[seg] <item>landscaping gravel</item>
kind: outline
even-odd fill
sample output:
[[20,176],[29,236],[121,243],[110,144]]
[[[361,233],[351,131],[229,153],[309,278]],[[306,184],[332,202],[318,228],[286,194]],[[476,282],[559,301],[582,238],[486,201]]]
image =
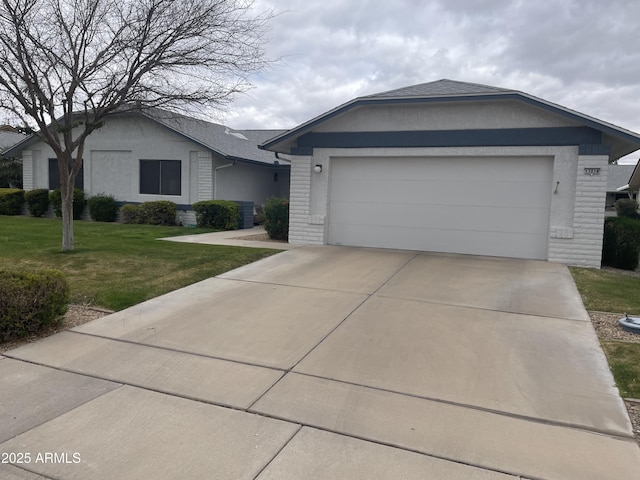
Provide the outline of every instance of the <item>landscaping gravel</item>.
[[620,327],[618,323],[619,320],[624,317],[624,313],[613,313],[590,311],[588,312],[598,336],[602,340],[609,340],[636,343],[640,343],[640,334],[629,332]]

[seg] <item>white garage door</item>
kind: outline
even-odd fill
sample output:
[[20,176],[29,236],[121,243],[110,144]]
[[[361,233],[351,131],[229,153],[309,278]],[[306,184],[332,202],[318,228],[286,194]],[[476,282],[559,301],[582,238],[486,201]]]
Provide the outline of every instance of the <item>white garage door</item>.
[[551,157],[473,157],[426,158],[332,158],[331,167],[328,240],[330,244],[403,249],[539,259],[546,259],[548,236],[553,164]]

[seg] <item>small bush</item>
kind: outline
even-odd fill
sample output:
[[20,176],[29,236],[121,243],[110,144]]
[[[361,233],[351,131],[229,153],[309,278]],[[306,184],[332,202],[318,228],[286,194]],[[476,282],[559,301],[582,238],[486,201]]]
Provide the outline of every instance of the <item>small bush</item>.
[[[81,217],[85,207],[85,200],[84,191],[74,187],[73,202],[73,219],[79,220]],[[49,200],[57,217],[62,217],[62,207],[61,190],[57,189],[51,192],[49,196]]]
[[627,270],[634,270],[638,267],[640,252],[640,221],[622,217],[608,217],[605,221],[603,243],[603,256],[602,261],[604,265]]
[[40,217],[47,213],[49,205],[49,189],[35,189],[25,193],[25,198],[30,215],[34,217]]
[[122,206],[120,210],[121,214],[121,219],[122,223],[127,224],[140,224],[144,223],[140,207],[140,205],[127,204]]
[[145,202],[139,205],[133,205],[131,204],[125,205],[120,209],[122,217],[121,218],[122,223],[131,224],[148,224],[155,225],[176,226],[177,208],[175,202],[165,201],[152,201],[150,202]]
[[54,270],[48,270],[37,272],[20,272],[0,270],[0,341],[7,341],[35,334],[54,326],[59,326],[69,301],[69,286],[62,273]]
[[212,228],[220,230],[234,230],[238,228],[239,216],[239,206],[237,202],[222,200],[213,200],[209,201],[204,201],[193,203],[193,210],[196,212],[197,226],[204,228]]
[[105,222],[115,222],[116,218],[117,218],[118,208],[116,200],[112,195],[108,195],[101,193],[89,198],[88,202],[89,214],[94,221]]
[[264,226],[271,239],[279,240],[288,240],[289,214],[289,202],[287,198],[271,197],[267,201],[264,208],[265,220]]
[[24,193],[25,193],[22,189],[2,188],[0,191],[0,215],[20,215],[22,212],[22,208],[25,200]]
[[175,203],[170,201],[153,201],[149,202],[145,202],[140,205],[140,211],[143,219],[142,223],[156,225],[175,226],[176,222],[177,208]]
[[617,216],[623,218],[640,219],[640,216],[637,211],[637,204],[635,200],[631,199],[620,199],[615,202],[615,206],[617,214]]

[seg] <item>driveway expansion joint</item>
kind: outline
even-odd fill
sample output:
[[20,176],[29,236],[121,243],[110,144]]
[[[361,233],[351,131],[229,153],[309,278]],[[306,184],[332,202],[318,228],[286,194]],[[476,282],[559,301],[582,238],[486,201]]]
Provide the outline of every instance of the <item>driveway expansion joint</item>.
[[[631,434],[623,434],[619,432],[592,428],[587,428],[583,426],[565,422],[561,422],[524,415],[511,412],[503,411],[466,403],[457,402],[449,400],[430,397],[363,384],[296,371],[292,371],[291,373],[311,378],[315,378],[376,391],[388,393],[446,405],[474,410],[494,415],[517,419],[544,425],[562,428],[566,428],[597,435],[602,435],[619,440],[631,440],[635,442],[635,437]],[[284,379],[284,376],[270,388],[271,390],[276,384]],[[249,408],[253,408],[253,403]]]
[[267,415],[251,410],[247,412],[285,422],[299,424],[300,428],[296,434],[305,427],[346,437],[378,445],[392,448],[424,456],[457,464],[480,469],[486,471],[508,475],[524,480],[549,480],[538,477],[533,477],[529,476],[525,477],[518,473],[489,467],[471,462],[467,462],[451,457],[430,453],[416,449],[400,445],[350,433],[308,423],[296,422],[279,415]]

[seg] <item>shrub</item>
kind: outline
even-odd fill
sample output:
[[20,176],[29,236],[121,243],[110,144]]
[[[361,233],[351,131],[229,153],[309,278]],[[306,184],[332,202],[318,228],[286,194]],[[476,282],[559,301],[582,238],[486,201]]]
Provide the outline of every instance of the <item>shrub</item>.
[[159,225],[172,226],[176,225],[177,208],[175,203],[170,201],[152,201],[150,202],[145,202],[140,205],[140,210],[143,221],[142,223],[154,225]]
[[618,217],[635,219],[640,219],[640,216],[637,211],[637,204],[635,200],[631,199],[620,199],[615,202],[616,213]]
[[47,213],[49,205],[49,189],[35,189],[25,193],[25,198],[30,215],[34,217],[40,217]]
[[46,270],[38,272],[20,272],[0,270],[0,341],[6,341],[23,337],[40,332],[51,327],[60,325],[62,318],[67,309],[69,298],[69,286],[62,273],[54,270]]
[[271,239],[282,240],[288,240],[289,208],[289,202],[287,198],[271,197],[267,201],[264,208],[265,220],[265,228]]
[[131,224],[144,224],[172,226],[176,225],[177,208],[175,203],[170,201],[153,201],[149,202],[145,202],[139,205],[133,205],[131,204],[125,205],[120,209],[122,217],[122,223]]
[[603,243],[603,264],[616,268],[628,270],[634,270],[638,267],[640,252],[640,221],[622,217],[608,217],[605,221]]
[[121,219],[122,223],[127,224],[139,224],[144,223],[141,212],[140,205],[127,204],[122,206],[120,210],[121,214]]
[[[73,218],[77,220],[81,218],[85,205],[85,200],[84,191],[74,187],[73,202]],[[61,193],[61,189],[56,189],[51,192],[49,196],[49,200],[57,217],[62,217],[62,212],[61,208],[62,204]]]
[[112,195],[108,195],[101,193],[89,198],[88,202],[89,214],[93,220],[101,222],[113,222],[117,219],[118,208],[116,200]]
[[239,216],[239,206],[236,202],[224,200],[212,200],[193,203],[193,209],[196,213],[197,227],[212,228],[220,230],[234,230],[238,228]]
[[0,190],[0,215],[19,215],[22,213],[22,209],[24,202],[24,192],[22,189],[4,188]]

